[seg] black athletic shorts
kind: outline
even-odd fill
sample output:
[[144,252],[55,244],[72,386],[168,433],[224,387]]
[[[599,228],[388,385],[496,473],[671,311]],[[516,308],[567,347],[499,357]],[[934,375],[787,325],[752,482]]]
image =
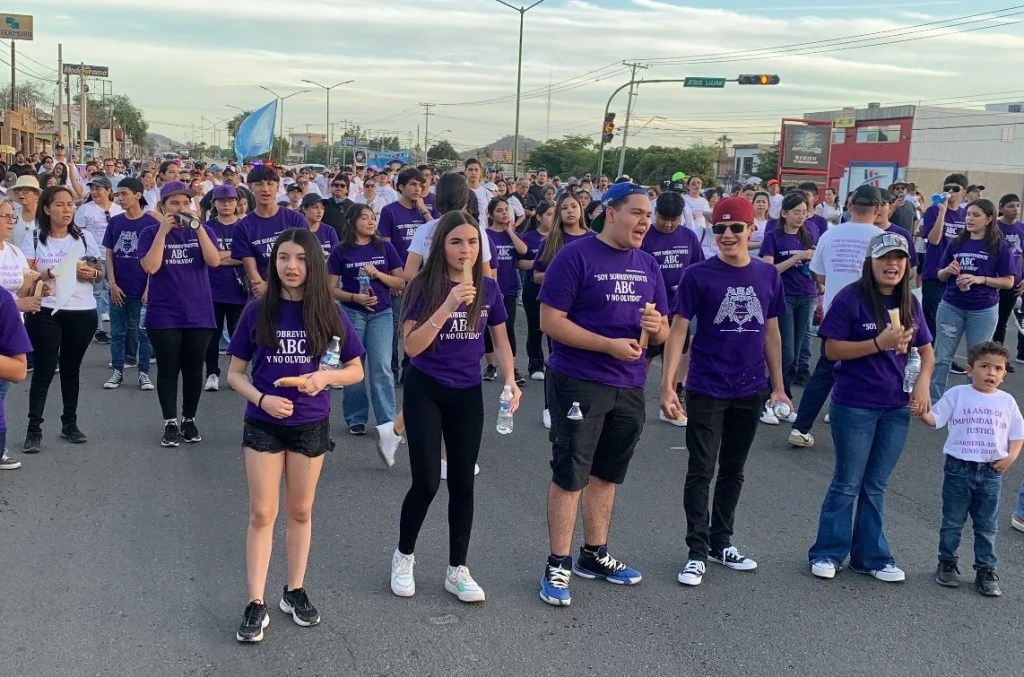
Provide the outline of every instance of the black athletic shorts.
[[275,453],[290,451],[312,458],[318,457],[333,449],[334,444],[330,437],[330,426],[329,419],[309,424],[299,425],[282,425],[245,417],[242,442],[243,446],[258,452]]
[[[651,344],[647,349],[646,356],[649,361],[664,354],[665,343],[659,344]],[[683,344],[682,354],[687,354],[694,331],[694,325],[692,320]],[[675,316],[674,314],[670,314],[669,319],[670,327]]]

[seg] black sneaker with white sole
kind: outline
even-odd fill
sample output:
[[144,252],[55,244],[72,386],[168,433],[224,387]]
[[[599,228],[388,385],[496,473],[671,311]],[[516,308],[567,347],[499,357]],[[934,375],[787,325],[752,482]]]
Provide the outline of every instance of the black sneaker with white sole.
[[269,624],[270,620],[266,605],[260,601],[252,601],[247,606],[244,612],[243,620],[236,633],[236,637],[237,641],[245,643],[254,643],[261,642],[264,638],[264,630]]
[[960,364],[954,361],[950,365],[950,373],[956,375],[966,375],[966,369]]
[[586,579],[603,579],[609,582],[621,585],[634,585],[641,582],[642,576],[640,572],[617,560],[609,554],[606,546],[599,547],[595,552],[581,546],[579,556],[572,565],[572,572]]
[[750,571],[756,569],[757,565],[756,561],[744,556],[733,546],[729,546],[720,551],[713,551],[708,554],[710,560],[721,564],[731,569],[739,571]]
[[308,627],[316,625],[321,621],[320,616],[316,608],[310,603],[306,591],[301,587],[289,591],[285,585],[282,598],[279,605],[283,612],[291,615],[296,624],[303,627]]
[[488,364],[486,366],[482,376],[482,379],[486,381],[494,381],[496,377],[497,373],[497,369],[496,365]]
[[167,421],[165,424],[165,429],[160,443],[162,447],[178,447],[180,443],[180,431],[176,421]]
[[197,443],[202,441],[202,437],[197,428],[194,418],[190,418],[186,419],[183,419],[181,425],[181,439],[187,443]]

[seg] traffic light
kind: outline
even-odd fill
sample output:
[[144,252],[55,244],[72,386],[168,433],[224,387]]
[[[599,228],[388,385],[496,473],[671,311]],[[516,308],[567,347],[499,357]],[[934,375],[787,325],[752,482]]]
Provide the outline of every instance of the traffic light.
[[613,111],[606,114],[603,126],[603,141],[605,144],[609,143],[613,140],[615,127],[614,122],[616,115]]
[[779,84],[780,80],[779,76],[775,74],[744,74],[738,76],[738,84],[743,85],[759,85],[763,86]]

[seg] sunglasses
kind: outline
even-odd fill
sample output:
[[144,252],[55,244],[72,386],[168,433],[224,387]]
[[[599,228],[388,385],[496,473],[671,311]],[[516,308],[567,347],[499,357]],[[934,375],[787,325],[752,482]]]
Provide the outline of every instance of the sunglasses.
[[748,227],[748,225],[744,223],[733,223],[729,224],[718,224],[712,225],[712,232],[716,235],[722,235],[728,230],[735,234],[742,234]]
[[333,188],[346,187],[347,187],[347,185],[343,183],[334,183],[332,184],[331,184]]
[[959,192],[964,190],[962,186],[956,185],[945,185],[943,188],[944,192],[952,193]]

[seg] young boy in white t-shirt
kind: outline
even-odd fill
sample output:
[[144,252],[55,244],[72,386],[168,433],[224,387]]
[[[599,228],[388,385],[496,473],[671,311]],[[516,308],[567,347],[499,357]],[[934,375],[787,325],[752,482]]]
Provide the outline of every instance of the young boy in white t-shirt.
[[996,569],[995,539],[1003,474],[1017,458],[1024,443],[1024,419],[1014,397],[998,388],[1005,378],[1009,352],[1001,344],[986,341],[975,345],[969,349],[967,373],[972,383],[950,388],[928,413],[923,413],[923,403],[915,403],[913,413],[932,427],[948,426],[948,436],[943,448],[945,459],[942,493],[942,525],[940,529],[936,582],[947,587],[959,587],[957,552],[968,514],[972,515],[976,572],[975,587],[981,595],[994,597],[1001,596]]

